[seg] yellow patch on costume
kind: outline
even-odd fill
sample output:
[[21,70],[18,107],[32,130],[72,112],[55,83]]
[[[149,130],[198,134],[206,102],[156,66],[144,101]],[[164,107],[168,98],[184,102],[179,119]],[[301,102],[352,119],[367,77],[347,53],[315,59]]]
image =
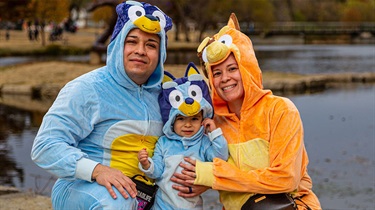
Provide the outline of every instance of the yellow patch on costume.
[[111,147],[112,150],[110,164],[111,167],[116,168],[120,170],[129,177],[131,177],[137,174],[141,174],[144,175],[144,173],[139,170],[138,165],[138,157],[137,159],[138,152],[144,148],[147,148],[148,154],[152,158],[155,147],[156,142],[158,138],[157,136],[146,136],[135,134],[128,134],[126,135],[120,136],[113,141]]
[[[241,143],[237,144],[228,144],[230,156],[228,160],[228,163],[235,165],[242,171],[248,171],[255,170],[259,168],[264,168],[269,166],[269,142],[259,138],[253,139],[246,142]],[[243,193],[224,191],[220,191],[220,198],[226,209],[241,209],[242,205],[254,194],[252,193]]]
[[236,144],[229,144],[228,147],[230,155],[228,162],[233,164],[237,166],[241,170],[245,171],[254,170],[260,168],[269,167],[269,143],[268,141],[259,138],[251,140],[242,143]]

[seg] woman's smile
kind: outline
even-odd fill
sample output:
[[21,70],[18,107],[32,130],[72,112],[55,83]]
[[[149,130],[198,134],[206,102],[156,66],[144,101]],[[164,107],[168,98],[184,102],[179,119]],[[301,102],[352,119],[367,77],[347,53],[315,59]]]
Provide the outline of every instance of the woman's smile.
[[236,87],[235,83],[234,85],[227,86],[222,88],[223,91],[225,92],[229,92]]

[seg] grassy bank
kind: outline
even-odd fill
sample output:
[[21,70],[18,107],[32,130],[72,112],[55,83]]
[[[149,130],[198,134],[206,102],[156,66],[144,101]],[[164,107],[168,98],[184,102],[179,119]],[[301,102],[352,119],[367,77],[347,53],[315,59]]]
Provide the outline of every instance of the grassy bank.
[[29,40],[27,35],[27,31],[11,30],[9,40],[5,40],[5,30],[0,30],[0,56],[8,56],[31,55],[65,55],[70,54],[74,55],[79,54],[87,54],[99,33],[101,33],[101,30],[95,29],[81,29],[76,33],[72,33],[64,32],[61,40],[53,41],[49,41],[49,32],[45,32],[45,46],[42,45],[42,35],[39,35],[38,40]]
[[[103,29],[91,28],[81,28],[75,33],[63,32],[62,39],[55,41],[49,41],[49,33],[47,30],[44,35],[45,37],[45,46],[42,45],[42,35],[39,35],[38,40],[28,40],[27,31],[13,30],[10,31],[10,37],[8,41],[5,37],[6,30],[0,30],[0,56],[14,56],[37,55],[69,55],[88,54],[97,38],[103,31]],[[176,49],[183,50],[189,49],[190,50],[195,50],[198,46],[199,43],[193,42],[188,43],[183,41],[179,42],[174,42],[174,33],[170,32],[168,34],[169,40],[168,45],[168,49],[172,50]]]

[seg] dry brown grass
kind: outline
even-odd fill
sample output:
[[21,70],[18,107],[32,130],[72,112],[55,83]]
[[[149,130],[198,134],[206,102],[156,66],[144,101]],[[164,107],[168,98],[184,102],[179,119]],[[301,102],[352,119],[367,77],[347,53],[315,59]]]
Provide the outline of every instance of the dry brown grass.
[[0,79],[0,85],[5,84],[18,84],[22,85],[26,84],[32,86],[40,84],[64,84],[69,81],[99,66],[78,63],[58,62],[53,61],[51,62],[43,62],[24,64],[17,65],[6,68],[0,71],[1,76]]
[[[81,28],[75,33],[63,32],[63,39],[53,42],[48,40],[50,32],[45,32],[45,46],[52,44],[60,45],[66,47],[71,47],[87,49],[93,45],[97,38],[102,33],[104,29],[90,28]],[[38,41],[29,41],[26,30],[21,31],[17,30],[10,30],[10,39],[8,40],[5,39],[5,30],[0,30],[0,49],[25,52],[43,48],[41,35],[40,33]],[[170,31],[168,33],[168,47],[175,48],[197,48],[199,44],[198,42],[187,42],[183,41],[175,42],[174,39],[174,32]],[[197,34],[195,35],[192,34],[190,39],[196,41]],[[184,37],[180,37],[181,40],[184,40]]]
[[[103,65],[96,65],[80,63],[76,63],[53,61],[48,62],[42,62],[23,64],[12,66],[6,68],[0,69],[0,86],[7,84],[32,85],[30,86],[45,84],[55,84],[60,86],[77,77],[83,74],[102,66]],[[165,68],[175,76],[178,77],[183,76],[185,69],[185,65],[166,65]]]
[[[31,86],[46,84],[55,84],[61,86],[73,79],[85,73],[95,69],[103,65],[96,65],[81,63],[77,63],[54,61],[50,61],[48,62],[42,62],[22,64],[0,69],[0,86],[7,84],[32,85]],[[295,74],[289,74],[277,72],[268,72],[263,75],[263,80],[269,80],[281,78],[300,78],[304,76]],[[165,69],[176,77],[181,77],[184,75],[186,66],[184,65],[166,65]]]
[[[0,49],[6,49],[20,51],[29,51],[37,49],[42,47],[42,38],[40,34],[38,41],[29,41],[26,30],[21,31],[17,30],[10,30],[10,39],[5,41],[5,30],[0,30]],[[52,42],[48,40],[49,32],[45,32],[45,44],[47,45],[52,44],[56,44],[66,46],[73,46],[79,48],[87,48],[91,46],[94,42],[97,36],[103,30],[95,29],[81,29],[76,33],[72,33],[64,32],[62,40]]]

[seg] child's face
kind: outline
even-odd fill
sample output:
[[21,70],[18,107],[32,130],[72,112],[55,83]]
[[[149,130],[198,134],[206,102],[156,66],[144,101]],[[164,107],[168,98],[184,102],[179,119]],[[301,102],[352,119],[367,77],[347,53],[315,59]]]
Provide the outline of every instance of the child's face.
[[180,136],[185,137],[190,137],[197,133],[199,130],[202,124],[201,124],[203,120],[203,116],[202,111],[201,112],[193,116],[187,117],[180,115],[177,116],[174,123],[173,128],[174,128],[174,132]]

